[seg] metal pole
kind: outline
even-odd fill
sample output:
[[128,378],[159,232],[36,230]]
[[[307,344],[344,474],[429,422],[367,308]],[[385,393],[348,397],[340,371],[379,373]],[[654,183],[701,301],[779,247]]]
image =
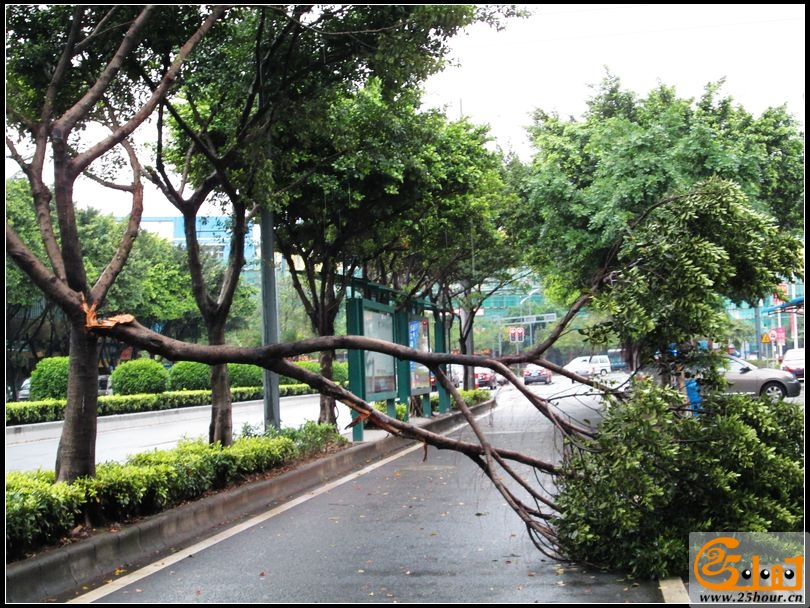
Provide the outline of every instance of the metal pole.
[[[268,345],[278,343],[279,339],[278,322],[278,310],[275,272],[273,214],[269,209],[263,208],[261,212],[261,242],[260,246],[261,260],[261,282],[263,333],[263,344]],[[264,417],[265,431],[272,427],[280,429],[280,405],[279,382],[278,374],[269,370],[264,369]]]
[[[799,342],[798,329],[796,305],[794,303],[789,314],[791,332],[793,339],[793,348],[799,348]],[[791,301],[796,298],[796,287],[795,283],[791,283],[790,288],[790,299]]]

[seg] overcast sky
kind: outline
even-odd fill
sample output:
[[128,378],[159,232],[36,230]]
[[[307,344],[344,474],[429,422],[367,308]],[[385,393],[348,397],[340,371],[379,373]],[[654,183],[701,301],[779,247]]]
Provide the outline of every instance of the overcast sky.
[[465,114],[476,123],[489,124],[501,147],[517,151],[526,161],[531,154],[524,127],[530,123],[530,113],[537,108],[579,118],[586,109],[586,102],[608,70],[627,88],[644,97],[659,84],[675,87],[678,97],[698,98],[707,83],[726,78],[721,94],[729,96],[757,117],[765,108],[787,104],[788,111],[804,124],[805,62],[805,6],[801,4],[546,4],[524,6],[534,14],[530,18],[510,20],[505,30],[499,33],[484,25],[473,26],[452,40],[452,57],[459,65],[430,78],[426,86],[426,106],[447,108],[451,120]]
[[[516,151],[526,161],[532,156],[525,129],[534,108],[580,118],[594,89],[609,70],[625,87],[644,97],[660,83],[674,87],[680,97],[699,98],[706,84],[726,78],[721,94],[731,96],[748,111],[758,116],[765,108],[787,104],[788,110],[804,125],[805,28],[803,4],[633,4],[547,4],[523,6],[534,14],[530,18],[509,20],[505,31],[497,32],[484,25],[472,26],[453,39],[450,58],[455,64],[426,82],[425,107],[444,107],[452,120],[464,114],[477,124],[488,124],[502,149]],[[100,196],[97,188],[77,184],[76,196],[79,203],[118,215],[127,214],[129,202],[107,192]],[[147,187],[144,215],[179,215],[154,189]],[[18,168],[6,159],[7,176]]]

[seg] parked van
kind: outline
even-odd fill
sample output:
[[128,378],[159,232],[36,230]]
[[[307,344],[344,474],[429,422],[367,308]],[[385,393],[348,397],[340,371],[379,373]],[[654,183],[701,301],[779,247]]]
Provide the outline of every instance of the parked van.
[[590,362],[595,374],[605,375],[612,372],[612,365],[608,355],[592,355],[590,361]]

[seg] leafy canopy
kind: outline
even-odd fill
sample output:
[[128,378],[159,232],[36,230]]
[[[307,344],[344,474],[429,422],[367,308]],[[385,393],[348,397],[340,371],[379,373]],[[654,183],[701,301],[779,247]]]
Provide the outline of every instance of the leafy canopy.
[[700,101],[678,98],[674,89],[661,85],[642,100],[622,89],[618,79],[608,75],[597,90],[582,121],[563,121],[556,115],[537,110],[530,130],[536,151],[528,181],[528,204],[516,209],[511,223],[517,238],[526,251],[529,264],[542,273],[561,295],[588,289],[595,271],[616,261],[608,257],[616,240],[622,239],[631,222],[664,199],[689,192],[697,184],[714,177],[734,182],[747,198],[747,204],[759,212],[770,215],[778,228],[799,237],[803,226],[803,145],[798,123],[781,108],[772,108],[756,119],[729,98],[719,98],[720,83],[709,85]]

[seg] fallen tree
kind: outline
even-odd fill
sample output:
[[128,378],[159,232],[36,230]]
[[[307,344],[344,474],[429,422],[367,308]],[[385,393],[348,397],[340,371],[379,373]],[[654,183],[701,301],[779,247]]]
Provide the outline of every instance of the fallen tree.
[[[100,320],[85,306],[87,331],[115,338],[174,361],[187,360],[209,364],[248,363],[294,378],[345,404],[357,414],[353,425],[365,420],[392,434],[465,454],[485,473],[525,525],[538,549],[551,558],[587,561],[651,577],[683,572],[686,565],[688,532],[736,526],[742,531],[765,531],[803,526],[803,430],[799,408],[789,404],[770,409],[756,399],[706,393],[700,416],[693,416],[685,392],[642,383],[628,391],[573,373],[545,359],[544,355],[586,306],[615,307],[608,328],[591,327],[591,340],[612,330],[624,336],[655,319],[657,340],[644,343],[647,355],[720,329],[724,313],[716,292],[704,288],[707,283],[723,286],[722,275],[744,267],[748,274],[747,297],[761,297],[774,288],[785,272],[798,274],[801,262],[797,243],[744,204],[745,196],[731,183],[711,179],[684,196],[667,199],[637,218],[633,232],[613,249],[608,260],[543,342],[520,354],[498,357],[425,352],[382,340],[360,336],[330,336],[253,348],[185,343],[154,333],[129,315]],[[477,440],[473,442],[442,436],[390,417],[332,380],[289,363],[297,355],[340,349],[371,351],[426,365],[465,416]],[[450,365],[485,366],[502,375],[553,425],[567,449],[562,463],[549,462],[496,446],[470,412],[443,366]],[[560,375],[593,387],[610,404],[601,427],[584,426],[558,416],[549,401],[527,389],[510,367],[529,362],[545,366]],[[636,296],[646,272],[664,285],[678,285],[689,300],[678,307],[661,305],[650,311],[646,291]],[[664,248],[674,264],[663,277],[655,248]],[[743,248],[737,246],[755,223],[762,238]],[[719,458],[717,453],[735,454],[740,444],[748,445],[745,459]],[[693,232],[712,245],[707,251],[688,242]],[[666,226],[676,242],[653,238]],[[754,458],[759,472],[755,481],[746,473]],[[618,543],[615,534],[637,535],[632,542]],[[700,482],[705,472],[722,485]],[[594,519],[613,524],[598,532]],[[782,262],[778,273],[770,266],[776,258]],[[670,514],[680,508],[682,517],[676,521]],[[686,509],[685,499],[701,508]],[[745,508],[751,517],[737,516]],[[770,247],[767,257],[760,245]],[[787,482],[778,475],[787,471]]]

